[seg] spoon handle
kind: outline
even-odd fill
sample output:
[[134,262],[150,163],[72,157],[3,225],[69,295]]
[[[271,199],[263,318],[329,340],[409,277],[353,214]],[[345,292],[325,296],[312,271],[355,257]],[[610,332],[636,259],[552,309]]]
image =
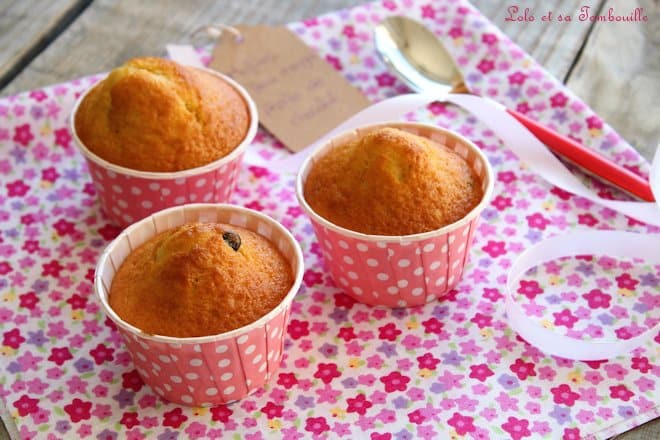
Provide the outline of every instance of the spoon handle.
[[629,170],[613,162],[595,151],[584,146],[569,137],[560,134],[514,110],[505,110],[520,122],[542,142],[555,153],[604,180],[643,200],[651,202],[655,200],[648,181]]

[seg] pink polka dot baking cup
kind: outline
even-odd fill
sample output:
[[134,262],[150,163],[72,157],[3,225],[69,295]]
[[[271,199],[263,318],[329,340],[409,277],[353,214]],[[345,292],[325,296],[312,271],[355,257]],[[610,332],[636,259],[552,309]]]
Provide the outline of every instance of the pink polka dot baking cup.
[[244,88],[230,78],[217,72],[206,69],[209,73],[218,76],[231,85],[238,91],[246,103],[250,114],[250,124],[245,138],[230,154],[208,164],[196,168],[174,172],[149,172],[134,170],[113,164],[101,158],[86,148],[76,133],[74,120],[78,107],[90,89],[79,97],[74,107],[69,121],[71,130],[75,143],[86,159],[92,179],[102,208],[113,224],[124,227],[153,213],[163,209],[188,203],[223,203],[229,201],[245,150],[255,137],[258,126],[258,114],[255,103]]
[[[292,302],[300,286],[303,273],[303,259],[299,244],[285,228],[266,215],[241,207],[219,204],[192,204],[167,209],[154,214],[127,228],[110,244],[101,256],[95,274],[94,287],[106,314],[116,325],[125,342],[140,376],[157,394],[170,401],[188,406],[213,406],[241,399],[264,385],[277,371],[281,362],[284,340]],[[295,276],[292,288],[277,307],[252,324],[221,334],[201,337],[179,338],[148,334],[122,320],[109,306],[108,295],[116,271],[131,251],[159,233],[189,222],[217,222],[239,226],[258,233],[271,241],[290,263]]]
[[[300,204],[310,217],[317,238],[323,250],[324,260],[338,286],[348,295],[362,303],[392,307],[418,306],[438,299],[455,287],[461,279],[479,216],[491,197],[493,185],[491,168],[486,157],[472,142],[457,134],[437,127],[415,123],[394,122],[367,126],[341,134],[320,147],[303,163],[296,179],[296,191]],[[351,231],[333,224],[313,211],[304,198],[304,183],[315,160],[336,146],[344,144],[369,132],[385,126],[398,128],[429,139],[450,148],[467,161],[480,181],[484,196],[479,204],[462,219],[454,223],[433,231],[405,236],[375,236]]]

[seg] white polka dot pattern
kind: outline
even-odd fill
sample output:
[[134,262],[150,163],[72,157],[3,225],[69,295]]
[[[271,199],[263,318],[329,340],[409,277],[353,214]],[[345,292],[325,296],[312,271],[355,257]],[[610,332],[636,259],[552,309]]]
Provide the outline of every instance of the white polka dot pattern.
[[[448,293],[460,281],[465,263],[468,257],[474,233],[481,209],[487,204],[483,200],[478,208],[473,210],[460,223],[434,233],[425,234],[423,239],[408,239],[403,242],[391,241],[378,241],[368,236],[364,239],[345,234],[337,228],[323,225],[317,214],[306,208],[319,243],[323,250],[323,257],[336,283],[346,294],[363,303],[393,307],[417,306],[437,299]],[[489,182],[488,165],[475,147],[449,132],[427,125],[403,123],[388,123],[383,125],[396,127],[421,136],[436,140],[457,152],[472,168],[481,180],[482,188],[487,188]],[[382,125],[372,125],[339,136],[317,150],[318,154],[323,154],[334,145],[340,145]],[[308,169],[303,169],[300,176],[307,176]]]
[[154,389],[160,389],[159,394],[170,401],[186,405],[214,405],[228,403],[239,399],[265,384],[278,368],[281,361],[283,340],[289,308],[283,310],[270,321],[262,326],[254,328],[237,338],[200,344],[179,344],[179,348],[175,349],[172,344],[150,340],[140,340],[138,336],[128,333],[121,328],[119,329],[131,353],[137,370],[145,382]]
[[[461,278],[464,265],[467,258],[474,228],[477,218],[448,234],[431,238],[410,244],[388,243],[383,247],[374,242],[364,241],[349,237],[324,227],[313,221],[313,227],[323,249],[324,257],[338,286],[342,287],[345,293],[362,303],[395,307],[417,306],[441,297],[454,287]],[[341,239],[344,245],[334,246],[324,245]]]
[[209,170],[199,174],[181,178],[148,179],[111,171],[90,160],[87,161],[100,202],[102,208],[113,224],[124,227],[153,213],[169,207],[195,202],[220,203],[228,202],[235,186],[236,175],[243,156],[239,154],[236,158],[216,169]]

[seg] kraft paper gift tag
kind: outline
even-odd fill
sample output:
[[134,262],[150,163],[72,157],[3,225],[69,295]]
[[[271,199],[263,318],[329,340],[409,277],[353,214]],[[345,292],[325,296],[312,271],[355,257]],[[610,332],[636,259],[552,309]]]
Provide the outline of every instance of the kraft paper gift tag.
[[353,86],[291,31],[284,27],[258,26],[236,26],[241,35],[223,31],[214,49],[210,67],[228,75],[244,86],[257,104],[260,122],[291,151],[299,151],[354,114],[370,105],[369,101]]

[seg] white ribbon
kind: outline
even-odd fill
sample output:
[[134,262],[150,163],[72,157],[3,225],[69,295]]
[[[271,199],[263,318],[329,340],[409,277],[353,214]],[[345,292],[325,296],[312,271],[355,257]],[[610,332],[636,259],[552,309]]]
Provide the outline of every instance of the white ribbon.
[[660,235],[640,234],[631,232],[615,231],[582,230],[543,240],[522,253],[509,270],[507,281],[506,308],[509,324],[521,337],[544,352],[553,355],[576,360],[596,360],[609,359],[626,353],[652,340],[660,329],[660,322],[641,334],[626,340],[620,339],[603,341],[595,340],[582,340],[559,334],[550,329],[544,327],[527,315],[519,303],[514,300],[513,293],[521,276],[529,269],[547,261],[555,260],[561,257],[587,254],[634,258],[643,258],[650,263],[660,263]]

